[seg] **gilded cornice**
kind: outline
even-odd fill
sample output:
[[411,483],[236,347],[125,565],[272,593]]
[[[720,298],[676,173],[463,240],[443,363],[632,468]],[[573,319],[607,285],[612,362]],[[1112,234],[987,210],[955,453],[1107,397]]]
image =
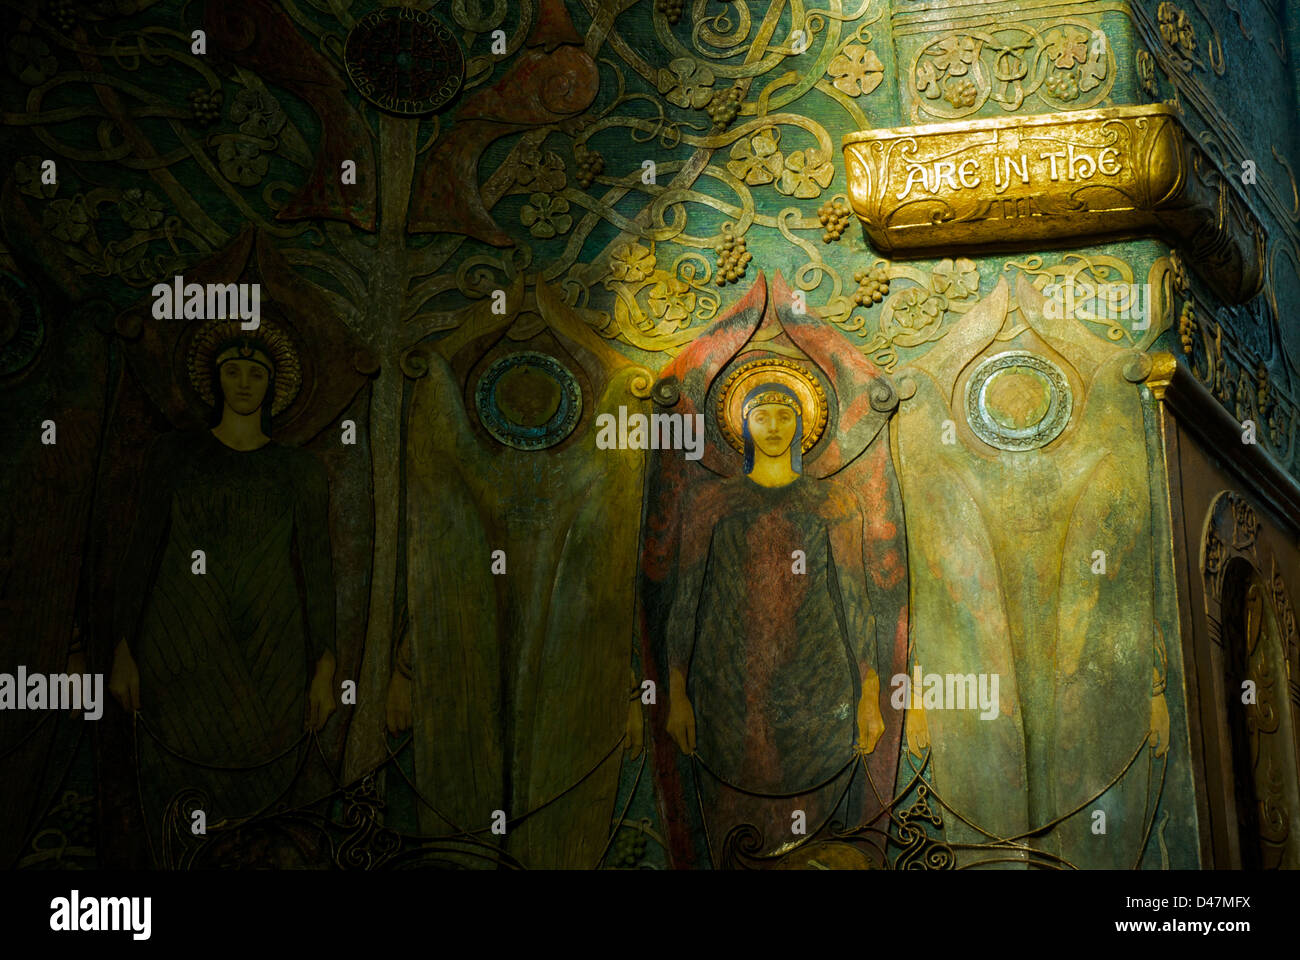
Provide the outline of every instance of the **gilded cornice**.
[[1095,0],[1081,3],[1070,0],[1041,0],[1030,5],[1021,0],[950,2],[941,1],[929,3],[908,3],[894,7],[890,18],[895,35],[938,30],[957,29],[974,26],[990,26],[1014,20],[1086,16],[1110,12],[1128,14],[1131,4],[1126,0]]
[[1246,301],[1262,289],[1265,232],[1235,185],[1187,133],[1176,111],[1163,103],[872,130],[848,134],[843,140],[851,202],[873,246],[884,255],[926,256],[962,250],[994,252],[1153,236],[1186,250],[1189,260],[1221,298],[1230,303]]
[[1243,426],[1226,410],[1185,364],[1176,362],[1170,354],[1160,352],[1144,356],[1129,367],[1127,374],[1131,379],[1142,379],[1160,404],[1207,450],[1231,451],[1230,455],[1220,458],[1225,467],[1236,473],[1270,506],[1272,510],[1293,532],[1300,531],[1300,484],[1278,464],[1262,445],[1243,441]]
[[[1257,163],[1263,160],[1245,141],[1230,118],[1195,73],[1198,66],[1222,76],[1226,70],[1221,53],[1207,65],[1192,59],[1166,41],[1155,18],[1142,6],[1133,4],[1130,14],[1140,46],[1150,53],[1160,69],[1173,85],[1177,93],[1179,106],[1190,107],[1210,128],[1192,133],[1202,147],[1217,154],[1216,158],[1220,163],[1255,158]],[[1286,170],[1291,196],[1284,198],[1269,177],[1261,176],[1252,185],[1252,194],[1260,198],[1278,223],[1294,242],[1300,239],[1300,197],[1296,196],[1296,180],[1285,158],[1274,149],[1271,156]],[[1275,56],[1284,48],[1270,41],[1256,46],[1270,49]]]

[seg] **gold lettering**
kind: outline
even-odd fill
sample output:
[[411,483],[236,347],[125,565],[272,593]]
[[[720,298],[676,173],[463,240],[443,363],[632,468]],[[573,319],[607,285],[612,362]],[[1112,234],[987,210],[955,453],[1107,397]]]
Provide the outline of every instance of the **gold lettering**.
[[954,177],[956,169],[955,163],[951,161],[935,161],[935,192],[937,192],[940,186],[946,182],[954,191],[958,189],[957,183]]
[[1012,157],[994,157],[995,192],[1002,193],[1010,186],[1012,172],[1019,173],[1023,185],[1029,183],[1028,162],[1027,156],[1021,152],[1019,159],[1019,165]]
[[[1006,248],[1068,245],[1067,241],[1092,242],[1097,236],[1154,237],[1176,240],[1206,268],[1200,277],[1216,285],[1231,303],[1249,299],[1267,279],[1267,264],[1261,267],[1256,218],[1237,177],[1173,175],[1209,162],[1188,133],[1187,122],[1171,104],[1157,103],[982,119],[976,124],[928,124],[864,130],[844,137],[846,169],[868,240],[877,249],[915,256]],[[1137,319],[1147,305],[1126,289],[1097,290],[1077,288],[1079,310],[1109,311],[1107,316]],[[1030,87],[1044,67],[1031,57],[1021,57],[1030,73],[1020,79]],[[941,197],[941,210],[916,205]],[[1103,52],[1102,60],[1114,53],[1107,40]],[[883,186],[877,172],[887,163]],[[1087,188],[1107,185],[1101,195]],[[987,57],[984,72],[995,68]],[[1097,79],[1089,74],[1079,84]]]
[[1057,168],[1056,161],[1059,157],[1063,159],[1066,155],[1064,151],[1060,151],[1053,153],[1044,153],[1040,154],[1040,159],[1050,159],[1051,169],[1050,178],[1053,182],[1060,180]]
[[909,170],[907,180],[900,192],[896,195],[896,199],[901,200],[905,198],[910,194],[912,187],[915,182],[919,182],[923,190],[929,191],[929,187],[926,179],[926,170],[922,165],[914,163],[909,163]]
[[[1097,165],[1095,159],[1085,153],[1075,154],[1075,143],[1069,143],[1068,148],[1068,161],[1067,166],[1069,179],[1089,179],[1096,171]],[[1076,164],[1083,168],[1084,173],[1076,169]]]

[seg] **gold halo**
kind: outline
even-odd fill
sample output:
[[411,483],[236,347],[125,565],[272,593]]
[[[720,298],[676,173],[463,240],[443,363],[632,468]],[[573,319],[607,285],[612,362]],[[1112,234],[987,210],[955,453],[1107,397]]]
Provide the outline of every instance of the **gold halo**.
[[822,436],[827,423],[828,409],[825,393],[816,377],[805,366],[790,360],[775,358],[767,358],[742,364],[729,376],[722,390],[717,413],[722,431],[728,442],[739,452],[744,453],[742,407],[744,398],[749,391],[764,383],[777,383],[790,389],[799,399],[802,410],[804,433],[801,446],[802,453],[809,451]]
[[190,343],[187,364],[190,381],[199,396],[210,406],[215,403],[215,392],[212,380],[212,362],[217,346],[228,340],[243,337],[263,341],[270,350],[274,369],[274,394],[271,407],[272,416],[278,415],[291,404],[300,390],[302,377],[300,362],[289,335],[275,324],[262,319],[258,328],[251,331],[242,330],[238,320],[209,320],[201,326]]

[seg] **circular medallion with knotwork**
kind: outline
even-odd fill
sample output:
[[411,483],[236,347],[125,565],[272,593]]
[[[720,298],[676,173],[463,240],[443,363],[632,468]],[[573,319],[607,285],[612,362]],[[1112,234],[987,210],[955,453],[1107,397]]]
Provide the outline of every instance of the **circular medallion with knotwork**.
[[574,375],[554,357],[536,351],[523,351],[504,356],[491,364],[478,381],[475,392],[475,405],[483,426],[501,443],[520,450],[539,450],[558,444],[573,432],[579,421],[582,409],[582,391]]
[[440,20],[425,12],[401,7],[377,10],[360,19],[348,34],[344,54],[349,77],[362,96],[384,110],[401,115],[419,115],[433,112],[449,103],[462,86],[465,69],[464,55],[451,30]]
[[1045,446],[1062,433],[1069,421],[1072,408],[1071,390],[1063,372],[1047,358],[1025,351],[1006,351],[986,360],[977,367],[966,386],[966,412],[968,421],[975,434],[987,444],[1003,450],[1020,451]]

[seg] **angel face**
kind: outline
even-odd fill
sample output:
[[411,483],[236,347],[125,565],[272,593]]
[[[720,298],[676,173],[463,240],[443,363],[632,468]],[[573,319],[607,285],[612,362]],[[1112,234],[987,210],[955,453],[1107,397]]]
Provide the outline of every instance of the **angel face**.
[[220,370],[220,386],[227,405],[237,414],[246,415],[256,412],[262,405],[267,393],[270,380],[268,372],[262,364],[252,360],[240,359],[232,359],[222,363]]
[[749,414],[748,423],[750,433],[756,446],[768,457],[779,457],[787,451],[792,443],[796,432],[797,418],[795,410],[782,402],[757,405]]

